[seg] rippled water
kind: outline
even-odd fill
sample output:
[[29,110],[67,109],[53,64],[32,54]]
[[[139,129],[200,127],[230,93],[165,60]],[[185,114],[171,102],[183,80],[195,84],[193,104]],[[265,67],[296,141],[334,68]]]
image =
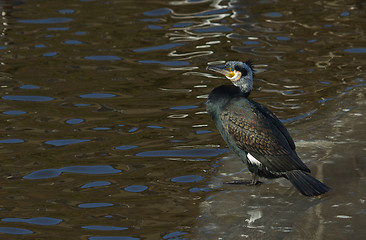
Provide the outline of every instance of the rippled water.
[[[42,1],[1,1],[0,76],[1,96],[0,167],[0,239],[88,239],[92,240],[171,239],[364,239],[366,219],[365,88],[366,38],[365,3],[360,1],[226,1],[189,0],[179,1],[111,1],[88,0]],[[205,98],[214,87],[229,82],[205,70],[206,64],[221,64],[229,60],[249,60],[254,61],[256,72],[255,88],[251,97],[269,108],[286,124],[296,142],[299,154],[317,178],[333,188],[330,193],[319,198],[305,198],[284,180],[264,180],[264,184],[254,187],[224,184],[233,180],[251,178],[246,167],[230,153],[205,111]]]

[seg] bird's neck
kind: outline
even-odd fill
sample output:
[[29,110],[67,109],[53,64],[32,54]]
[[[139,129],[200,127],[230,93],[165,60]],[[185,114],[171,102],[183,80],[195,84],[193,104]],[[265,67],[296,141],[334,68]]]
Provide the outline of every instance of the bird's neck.
[[236,85],[244,95],[248,95],[249,97],[249,95],[252,90],[253,86],[253,82],[247,79],[243,78],[242,77],[239,81],[235,82],[234,83],[235,87]]
[[242,84],[244,85],[240,85],[238,86],[243,94],[247,94],[249,95],[252,90],[252,88],[250,84]]
[[245,85],[241,85],[237,87],[240,89],[240,92],[243,96],[248,97],[249,97],[250,94],[252,89],[250,88],[248,87],[250,86]]

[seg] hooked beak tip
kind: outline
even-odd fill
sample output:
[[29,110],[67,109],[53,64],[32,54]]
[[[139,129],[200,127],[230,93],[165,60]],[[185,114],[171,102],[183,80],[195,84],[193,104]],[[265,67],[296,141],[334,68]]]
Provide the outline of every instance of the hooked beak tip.
[[213,70],[217,67],[211,66],[210,65],[206,67],[206,70],[215,71]]

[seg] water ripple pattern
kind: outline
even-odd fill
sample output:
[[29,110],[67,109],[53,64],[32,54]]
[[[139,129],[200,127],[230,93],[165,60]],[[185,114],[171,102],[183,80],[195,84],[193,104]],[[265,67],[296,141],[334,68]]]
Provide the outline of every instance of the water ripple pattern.
[[6,222],[22,222],[31,224],[42,225],[54,225],[58,224],[63,221],[60,219],[44,217],[37,217],[35,218],[26,219],[18,218],[5,218],[1,219],[1,221]]
[[2,99],[7,100],[20,101],[24,101],[37,102],[50,101],[54,99],[52,97],[40,96],[3,96]]
[[61,139],[59,140],[51,140],[44,142],[47,144],[55,146],[63,146],[73,144],[87,142],[91,140],[85,139]]
[[48,169],[38,170],[27,175],[22,178],[27,179],[43,179],[56,177],[63,173],[64,172],[72,173],[87,174],[109,174],[118,173],[122,171],[120,170],[114,169],[113,167],[100,165],[101,166],[71,166],[65,167],[58,169]]
[[159,157],[157,156],[166,157],[208,157],[217,156],[221,154],[229,152],[228,151],[228,149],[217,149],[211,148],[213,149],[195,149],[175,150],[168,150],[150,151],[138,153],[137,156],[150,157]]

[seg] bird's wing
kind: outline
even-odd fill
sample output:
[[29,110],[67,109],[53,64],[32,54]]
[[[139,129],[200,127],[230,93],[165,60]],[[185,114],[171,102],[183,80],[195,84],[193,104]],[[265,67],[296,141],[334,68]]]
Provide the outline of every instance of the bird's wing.
[[265,108],[262,106],[258,106],[259,104],[242,97],[238,97],[232,99],[225,107],[221,114],[221,119],[225,130],[233,139],[239,148],[249,153],[260,162],[267,170],[275,172],[282,172],[297,169],[306,171],[310,171],[297,155],[291,145],[294,145],[292,140],[287,131],[284,134],[283,130],[285,127],[281,124],[282,128],[277,126],[279,121],[273,114],[269,115],[270,111],[263,112]]
[[262,112],[262,114],[266,116],[267,118],[271,119],[272,123],[277,127],[286,138],[290,146],[294,151],[296,149],[295,144],[293,140],[288,131],[279,119],[270,111],[267,108],[260,104],[256,102],[249,100],[250,101],[255,105],[258,110]]

